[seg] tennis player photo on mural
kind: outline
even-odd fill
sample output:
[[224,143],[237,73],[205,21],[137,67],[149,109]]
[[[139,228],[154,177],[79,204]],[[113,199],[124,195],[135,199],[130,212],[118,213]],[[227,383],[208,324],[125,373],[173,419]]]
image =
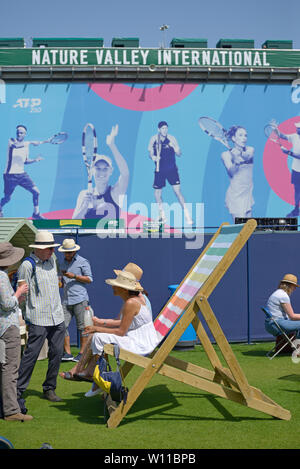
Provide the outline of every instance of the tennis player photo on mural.
[[40,192],[38,187],[25,171],[24,166],[42,161],[42,157],[38,156],[34,159],[29,159],[29,149],[30,145],[36,146],[47,143],[59,144],[64,142],[68,135],[64,132],[57,134],[46,140],[42,141],[25,140],[27,133],[27,127],[20,123],[16,128],[16,138],[10,138],[8,142],[7,159],[6,166],[3,174],[4,184],[4,195],[0,202],[0,217],[3,217],[3,208],[11,199],[11,197],[17,186],[21,187],[32,194],[33,202],[33,208],[32,219],[43,219],[40,213],[39,206],[39,198]]
[[[88,189],[81,190],[77,198],[76,206],[72,218],[75,219],[85,219],[89,218],[100,219],[119,219],[124,197],[127,190],[129,179],[129,169],[126,161],[116,145],[115,140],[118,134],[119,130],[118,124],[113,126],[110,133],[106,138],[106,143],[112,153],[120,173],[118,180],[113,186],[109,184],[110,179],[114,169],[112,160],[109,156],[97,153],[97,141],[96,132],[94,126],[88,123],[85,127],[83,134],[83,158],[88,174]],[[94,179],[95,187],[91,184]]]
[[[293,158],[291,169],[291,182],[293,186],[294,190],[294,206],[293,210],[286,215],[286,217],[298,217],[300,212],[299,213],[300,193],[300,122],[294,122],[295,132],[287,134],[279,131],[278,124],[273,118],[265,128],[265,133],[267,137],[280,146],[281,150],[284,154]],[[292,147],[289,149],[282,145],[280,139],[285,140],[291,143]]]
[[160,121],[158,124],[158,129],[156,134],[151,137],[148,146],[149,156],[155,164],[154,177],[154,181],[153,185],[155,198],[159,211],[159,221],[164,222],[166,221],[166,217],[163,205],[162,191],[165,186],[167,181],[170,184],[183,210],[186,224],[192,225],[193,221],[188,209],[183,195],[181,191],[180,178],[177,165],[176,164],[176,157],[181,156],[181,150],[177,141],[176,138],[168,133],[169,126],[166,121]]
[[253,172],[254,148],[247,145],[248,136],[247,131],[243,126],[239,125],[232,126],[227,130],[223,128],[222,124],[209,117],[201,117],[199,120],[199,125],[202,130],[210,136],[224,145],[228,150],[221,152],[221,158],[225,167],[230,183],[225,196],[225,204],[234,222],[236,218],[246,218],[252,216],[252,206],[254,205],[253,192]]

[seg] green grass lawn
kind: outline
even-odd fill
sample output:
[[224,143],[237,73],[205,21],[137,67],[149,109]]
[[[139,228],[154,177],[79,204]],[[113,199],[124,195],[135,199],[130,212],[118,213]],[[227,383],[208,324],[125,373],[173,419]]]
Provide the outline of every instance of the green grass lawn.
[[[242,449],[273,449],[294,449],[300,447],[300,366],[293,363],[290,356],[282,356],[269,360],[265,354],[271,347],[271,343],[259,343],[254,345],[237,344],[231,346],[250,384],[260,389],[277,403],[291,412],[292,416],[290,421],[279,420],[267,415],[240,405],[195,389],[186,385],[162,376],[155,376],[119,426],[114,429],[107,429],[103,417],[103,402],[99,395],[92,398],[85,398],[84,394],[90,387],[88,383],[63,381],[59,376],[56,393],[64,400],[58,403],[51,403],[43,398],[42,385],[47,367],[47,360],[37,362],[30,384],[24,396],[29,413],[35,417],[31,422],[7,422],[0,419],[0,434],[10,440],[16,449],[38,449],[46,441],[55,449]],[[211,368],[205,353],[201,346],[196,346],[192,351],[172,351],[174,356],[207,368]],[[141,370],[135,367],[125,380],[129,389]],[[62,362],[61,371],[69,370],[74,364]]]

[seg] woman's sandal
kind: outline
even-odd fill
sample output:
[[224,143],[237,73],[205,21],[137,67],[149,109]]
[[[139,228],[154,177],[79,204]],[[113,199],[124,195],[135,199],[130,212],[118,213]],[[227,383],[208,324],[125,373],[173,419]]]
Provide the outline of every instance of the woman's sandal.
[[68,372],[63,372],[59,373],[59,376],[63,379],[73,381],[79,381],[76,377],[76,375],[71,373],[67,371]]
[[74,374],[73,377],[76,381],[80,381],[93,382],[93,378],[90,376],[88,376],[83,373],[76,373],[78,374]]

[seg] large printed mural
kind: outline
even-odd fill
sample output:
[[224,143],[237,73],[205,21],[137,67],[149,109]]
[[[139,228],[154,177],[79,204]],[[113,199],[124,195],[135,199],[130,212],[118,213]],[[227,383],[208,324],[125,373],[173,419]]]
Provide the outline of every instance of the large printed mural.
[[[51,218],[117,218],[137,214],[145,219],[161,219],[172,225],[169,215],[173,204],[177,205],[182,213],[182,222],[188,226],[198,224],[196,204],[204,204],[204,225],[214,227],[238,217],[275,217],[298,216],[300,193],[300,105],[297,98],[298,86],[269,84],[123,84],[117,83],[99,84],[49,83],[40,84],[6,84],[5,101],[0,104],[1,129],[0,138],[1,157],[0,206],[2,217]],[[271,132],[266,132],[266,126],[271,122]]]

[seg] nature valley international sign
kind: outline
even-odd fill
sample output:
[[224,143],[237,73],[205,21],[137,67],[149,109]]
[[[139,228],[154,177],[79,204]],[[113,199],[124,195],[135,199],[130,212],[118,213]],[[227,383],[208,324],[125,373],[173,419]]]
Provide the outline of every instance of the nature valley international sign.
[[137,67],[141,66],[170,67],[223,67],[296,68],[300,68],[300,50],[230,49],[179,49],[175,48],[167,49],[125,48],[37,48],[12,49],[0,49],[0,66],[25,66],[36,67],[67,66],[75,67],[80,66],[115,67]]

